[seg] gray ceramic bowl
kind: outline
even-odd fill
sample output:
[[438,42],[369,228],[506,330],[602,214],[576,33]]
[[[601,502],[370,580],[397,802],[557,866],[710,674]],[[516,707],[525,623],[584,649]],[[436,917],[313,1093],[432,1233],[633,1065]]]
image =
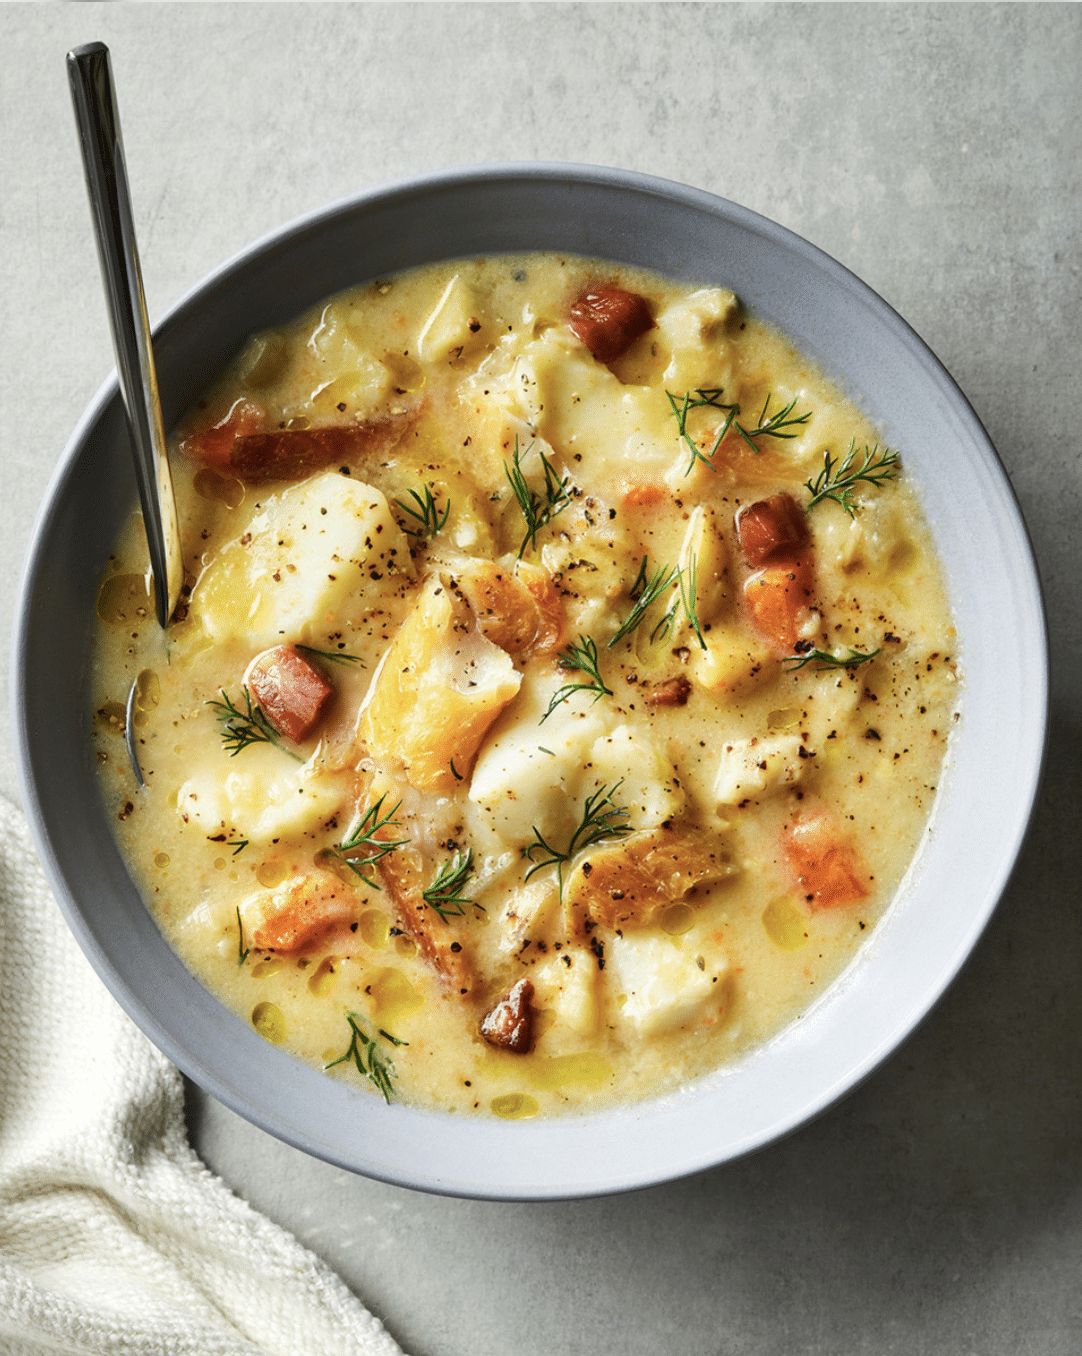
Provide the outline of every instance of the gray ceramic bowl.
[[320,1158],[379,1179],[438,1192],[508,1199],[583,1196],[639,1187],[715,1165],[769,1143],[823,1110],[877,1066],[930,1010],[973,948],[1006,884],[1034,802],[1046,731],[1046,647],[1039,587],[1023,523],[993,448],[965,399],[931,352],[886,304],[850,273],[802,239],[738,206],[681,185],[621,172],[563,165],[517,165],[448,172],[385,187],[329,207],[265,238],[222,267],[175,307],[155,332],[167,428],[236,352],[249,332],[287,320],[315,301],[347,285],[433,259],[542,248],[606,257],[695,282],[726,285],[809,354],[882,425],[920,491],[946,571],[966,674],[961,716],[928,844],[889,913],[847,972],[803,1020],[738,1066],[664,1099],[608,1113],[552,1121],[506,1122],[445,1116],[384,1103],[290,1059],[222,1007],[179,963],[147,912],[112,842],[92,766],[86,673],[98,578],[135,491],[116,380],[105,384],[70,440],[38,522],[22,586],[15,645],[14,715],[24,798],[48,876],[74,933],[114,996],[157,1045],[202,1087],[262,1128]]

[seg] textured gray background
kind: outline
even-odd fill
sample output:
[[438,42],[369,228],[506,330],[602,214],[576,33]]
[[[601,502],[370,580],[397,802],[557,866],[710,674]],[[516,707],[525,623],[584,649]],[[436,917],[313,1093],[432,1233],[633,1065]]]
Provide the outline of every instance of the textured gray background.
[[[501,159],[560,159],[615,165],[672,177],[737,200],[806,236],[862,276],[911,322],[956,376],[996,443],[1027,516],[1047,593],[1053,652],[1051,751],[1045,789],[1017,875],[971,964],[924,1027],[873,1079],[817,1123],[750,1159],[676,1184],[610,1200],[525,1206],[439,1200],[353,1178],[280,1145],[193,1089],[189,1114],[196,1146],[229,1183],[330,1261],[414,1356],[685,1353],[1062,1354],[1082,1348],[1082,937],[1080,933],[1080,471],[1082,8],[1032,5],[37,5],[1,4],[0,151],[0,464],[6,511],[0,542],[0,636],[7,647],[19,568],[46,482],[77,418],[113,364],[64,74],[65,50],[97,37],[111,45],[152,317],[229,254],[296,214],[351,191],[414,171]],[[17,796],[9,733],[0,739],[0,791]]]

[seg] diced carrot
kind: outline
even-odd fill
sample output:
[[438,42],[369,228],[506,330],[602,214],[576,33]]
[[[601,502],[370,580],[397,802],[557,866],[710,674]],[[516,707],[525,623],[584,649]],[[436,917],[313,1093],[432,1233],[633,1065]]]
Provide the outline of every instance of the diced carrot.
[[600,362],[610,363],[622,356],[636,339],[655,326],[646,298],[611,284],[594,284],[589,287],[572,303],[569,313],[570,328]]
[[278,646],[261,653],[250,665],[247,674],[247,684],[268,722],[278,733],[298,743],[310,733],[333,689],[322,673],[290,646]]
[[235,401],[226,414],[212,426],[190,433],[180,440],[180,449],[183,454],[198,462],[221,470],[229,468],[232,451],[237,438],[254,434],[261,428],[266,416],[262,407],[242,397]]
[[823,810],[795,819],[784,831],[784,852],[787,862],[808,902],[812,907],[827,908],[847,905],[866,898],[868,894],[867,880],[856,849],[845,841],[834,819]]
[[753,623],[760,634],[779,654],[790,654],[801,637],[801,627],[814,603],[814,570],[811,553],[805,553],[774,561],[752,575],[744,584],[744,594]]
[[256,949],[284,953],[293,953],[313,948],[337,927],[353,920],[354,904],[352,893],[329,876],[304,876],[285,891],[285,905],[269,915],[253,933],[252,944]]
[[782,555],[789,556],[799,552],[808,540],[808,531],[803,511],[792,495],[783,492],[745,507],[736,516],[736,528],[741,548],[749,566],[756,568]]
[[652,507],[663,502],[671,496],[667,486],[651,482],[638,482],[629,485],[622,495],[622,502],[624,506],[629,508],[644,507]]

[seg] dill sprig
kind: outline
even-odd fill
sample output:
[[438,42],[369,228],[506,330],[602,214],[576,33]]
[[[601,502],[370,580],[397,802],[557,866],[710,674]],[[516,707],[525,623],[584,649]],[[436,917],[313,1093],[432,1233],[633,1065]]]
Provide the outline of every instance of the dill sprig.
[[365,870],[372,867],[384,857],[409,842],[408,838],[397,840],[378,837],[379,832],[389,826],[398,827],[394,817],[401,805],[400,800],[388,812],[382,813],[385,795],[367,809],[361,820],[344,840],[330,849],[330,853],[372,888],[380,888],[379,883],[365,874]]
[[[360,1015],[348,1010],[346,1016],[351,1032],[350,1045],[344,1054],[323,1066],[326,1071],[342,1063],[353,1061],[359,1073],[373,1083],[389,1105],[392,1092],[391,1079],[397,1077],[393,1063],[387,1054],[383,1052],[375,1038],[367,1035],[360,1026]],[[396,1045],[408,1044],[387,1036]]]
[[448,499],[441,514],[438,508],[430,485],[424,484],[422,494],[410,488],[407,493],[414,502],[415,508],[400,498],[394,501],[409,518],[413,519],[416,527],[404,522],[403,530],[410,535],[421,537],[430,537],[436,535],[447,523],[452,508]]
[[245,947],[244,929],[239,906],[236,907],[236,915],[238,931],[238,967],[244,965],[250,953],[250,948]]
[[846,646],[847,654],[839,655],[833,652],[813,648],[803,653],[787,656],[782,662],[787,666],[787,671],[794,672],[814,662],[817,672],[831,669],[856,667],[872,660],[880,653],[880,648],[870,652],[862,652]]
[[[521,456],[517,436],[510,466],[505,463],[505,472],[525,520],[526,531],[518,552],[520,560],[528,549],[534,549],[538,532],[572,503],[571,482],[568,476],[561,477],[543,453],[539,452],[544,476],[544,491],[539,494],[530,487],[521,468]],[[532,442],[525,450],[527,454],[532,449]]]
[[812,497],[807,506],[808,510],[827,498],[840,505],[851,518],[855,516],[852,500],[855,486],[861,482],[878,486],[898,476],[900,470],[898,453],[885,449],[881,452],[877,443],[871,450],[865,445],[861,464],[855,465],[856,451],[854,438],[845,457],[839,464],[828,451],[824,452],[824,470],[813,480],[804,482]]
[[674,580],[678,572],[675,566],[658,565],[652,575],[648,575],[647,557],[643,556],[638,574],[630,592],[633,600],[633,606],[628,616],[607,645],[611,648],[640,625],[649,608]]
[[687,568],[679,571],[679,599],[686,617],[704,653],[708,649],[703,634],[697,611],[697,558],[692,552]]
[[471,848],[464,855],[457,851],[451,861],[444,863],[430,885],[422,893],[423,899],[446,923],[451,916],[464,916],[466,905],[476,903],[460,893],[473,869]]
[[210,701],[205,703],[215,709],[220,724],[223,746],[232,757],[248,746],[260,743],[269,743],[302,763],[302,758],[286,746],[279,735],[268,722],[261,709],[253,703],[250,692],[245,685],[242,689],[246,708],[243,712],[234,704],[225,691],[221,689],[222,701]]
[[[547,842],[535,825],[533,831],[535,841],[523,850],[525,856],[532,864],[525,876],[525,881],[545,866],[556,865],[559,892],[562,899],[563,877],[563,866],[580,851],[605,838],[618,837],[630,832],[630,826],[619,821],[628,819],[629,811],[616,805],[612,797],[622,784],[622,779],[612,786],[611,791],[604,784],[585,800],[582,818],[572,833],[565,847],[561,849]],[[540,859],[535,859],[534,853],[544,853]]]
[[364,662],[360,656],[355,655],[340,651],[327,651],[304,645],[298,643],[295,647],[299,652],[310,655],[327,662],[347,665],[360,664]]
[[580,636],[579,640],[573,643],[558,657],[557,664],[562,670],[582,672],[587,675],[588,681],[570,683],[563,686],[553,695],[540,723],[544,722],[561,703],[580,691],[592,694],[594,704],[604,695],[612,696],[612,691],[604,682],[599,670],[599,660],[597,646],[593,639],[587,636]]
[[[730,429],[739,410],[739,404],[726,405],[720,399],[724,388],[697,388],[693,397],[691,392],[686,392],[679,403],[673,394],[666,391],[672,414],[677,420],[679,438],[686,444],[692,455],[685,476],[690,473],[698,459],[713,469],[712,459]],[[690,410],[709,406],[726,412],[727,416],[709,451],[704,453],[687,430],[687,418]]]
[[675,567],[672,575],[673,595],[665,612],[651,632],[651,642],[656,642],[670,634],[676,623],[679,614],[683,612],[703,651],[708,649],[697,612],[697,559],[693,553],[686,568]]
[[810,410],[800,415],[792,416],[797,402],[796,396],[774,414],[767,416],[772,394],[768,393],[756,427],[748,430],[737,422],[735,426],[738,433],[757,454],[760,450],[753,440],[759,437],[767,436],[780,439],[791,439],[798,436],[797,431],[790,431],[806,424],[812,415]]
[[[768,393],[755,427],[747,427],[739,421],[740,404],[722,402],[723,388],[696,388],[694,392],[685,392],[681,400],[666,390],[672,414],[677,420],[679,439],[685,443],[691,453],[691,460],[684,475],[689,475],[698,459],[714,470],[712,459],[731,429],[757,454],[761,451],[755,439],[767,436],[782,439],[790,439],[799,436],[795,429],[807,423],[811,416],[810,410],[798,416],[792,414],[797,402],[795,398],[772,414],[768,414],[772,393]],[[708,452],[702,450],[687,429],[687,418],[691,410],[706,407],[715,408],[727,415]]]

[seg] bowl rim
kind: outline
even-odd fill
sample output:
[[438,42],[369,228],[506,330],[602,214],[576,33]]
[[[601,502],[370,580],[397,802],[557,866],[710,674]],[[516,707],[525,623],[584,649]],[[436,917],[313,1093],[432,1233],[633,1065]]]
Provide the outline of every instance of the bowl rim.
[[[659,1100],[567,1118],[515,1123],[457,1118],[457,1126],[469,1126],[477,1157],[503,1152],[512,1139],[521,1151],[543,1158],[546,1170],[534,1176],[505,1165],[499,1176],[422,1161],[433,1120],[446,1132],[445,1114],[379,1104],[384,1125],[407,1146],[393,1161],[324,1141],[317,1127],[283,1119],[249,1092],[240,1091],[217,1061],[192,1048],[155,1010],[153,994],[135,987],[89,920],[57,849],[35,767],[30,705],[33,596],[45,567],[44,555],[57,509],[89,443],[120,407],[115,372],[105,380],[74,429],[39,508],[19,587],[12,658],[12,709],[20,787],[35,845],[66,920],[93,967],[134,1021],[183,1072],[227,1106],[274,1135],[319,1158],[383,1181],[442,1194],[509,1200],[574,1198],[615,1193],[668,1181],[727,1162],[769,1144],[815,1118],[858,1085],[925,1020],[971,954],[1009,881],[1036,804],[1047,739],[1048,641],[1039,578],[1023,518],[1003,465],[971,405],[939,360],[905,321],[867,284],[811,242],[756,212],[697,188],[632,171],[550,161],[463,166],[402,178],[334,200],[261,235],[184,292],[154,326],[155,345],[170,343],[211,298],[261,260],[266,261],[338,223],[391,205],[521,182],[623,193],[709,214],[822,274],[851,303],[863,308],[909,357],[966,430],[984,486],[1006,527],[1019,575],[1017,605],[1025,614],[1030,665],[1023,712],[1027,733],[1008,829],[979,907],[970,910],[930,983],[897,1023],[883,1017],[872,1040],[817,1088],[802,1089],[781,1114],[766,1113],[719,1151],[717,1141],[704,1133],[658,1162],[645,1149],[674,1127],[686,1127],[688,1102],[709,1085],[715,1094],[738,1072],[763,1066],[786,1032],[732,1067]],[[643,1134],[644,1151],[632,1160],[593,1155],[586,1172],[558,1171],[559,1156],[581,1152],[584,1127],[616,1137]],[[258,1078],[288,1057],[246,1031]],[[317,1073],[324,1086],[338,1118],[358,1112],[342,1102],[351,1090]],[[852,983],[851,966],[815,1004],[805,1027],[813,1028],[825,1002]],[[882,923],[857,956],[876,951]],[[910,876],[921,875],[920,858]]]

